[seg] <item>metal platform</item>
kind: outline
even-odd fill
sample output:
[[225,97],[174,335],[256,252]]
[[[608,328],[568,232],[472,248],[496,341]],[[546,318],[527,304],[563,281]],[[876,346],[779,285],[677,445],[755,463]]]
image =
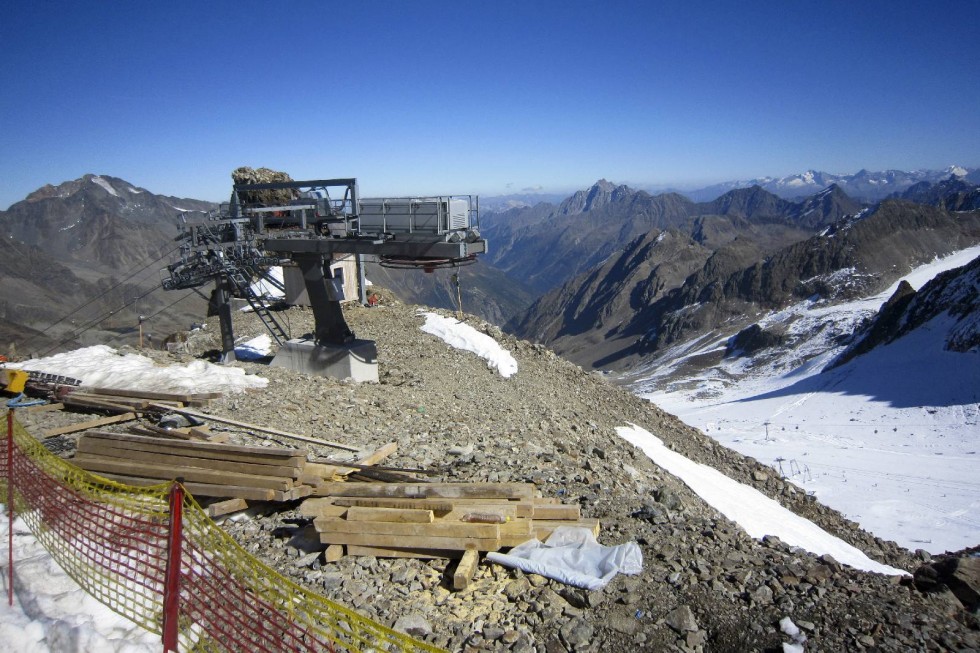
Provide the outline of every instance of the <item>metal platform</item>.
[[282,344],[277,354],[271,363],[271,367],[282,367],[311,375],[342,379],[351,379],[356,382],[379,382],[376,341],[368,340],[355,340],[348,344],[340,345],[318,345],[311,339],[290,339]]

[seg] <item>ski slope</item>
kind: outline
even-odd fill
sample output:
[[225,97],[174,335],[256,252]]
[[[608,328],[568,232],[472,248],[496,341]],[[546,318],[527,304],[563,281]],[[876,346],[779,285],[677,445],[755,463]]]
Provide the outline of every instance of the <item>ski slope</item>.
[[[853,331],[891,296],[897,284],[874,297],[828,307],[809,301],[760,318],[761,327],[785,324],[794,344],[777,355],[727,359],[693,379],[666,381],[686,359],[724,350],[727,338],[690,343],[665,356],[672,364],[640,373],[630,381],[634,391],[727,446],[770,465],[798,485],[880,537],[894,541],[907,548],[939,553],[980,545],[980,354],[943,351],[950,318],[941,316],[904,337],[824,374],[819,373],[842,349],[836,339]],[[915,269],[905,278],[916,290],[941,271],[964,265],[980,255],[978,246]]]

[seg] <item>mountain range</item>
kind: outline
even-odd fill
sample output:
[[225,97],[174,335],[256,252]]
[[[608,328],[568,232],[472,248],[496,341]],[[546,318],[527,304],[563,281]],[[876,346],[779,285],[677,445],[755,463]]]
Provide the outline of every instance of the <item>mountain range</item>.
[[[410,302],[456,309],[459,296],[464,308],[523,337],[542,342],[583,365],[621,369],[671,343],[706,331],[723,322],[742,323],[753,310],[780,305],[811,292],[830,298],[868,291],[888,282],[895,271],[975,240],[979,190],[970,180],[978,171],[958,168],[940,173],[860,173],[846,177],[817,174],[765,182],[782,188],[830,185],[798,200],[786,199],[760,185],[734,189],[700,203],[678,193],[653,194],[603,180],[554,204],[546,202],[483,213],[480,227],[491,249],[475,266],[426,274],[368,266],[368,278]],[[38,190],[0,214],[3,247],[9,249],[0,272],[0,313],[8,328],[0,336],[11,340],[37,326],[52,340],[132,336],[138,314],[158,314],[157,333],[183,328],[203,310],[203,299],[194,296],[170,312],[162,310],[174,299],[152,291],[158,283],[157,271],[169,262],[180,217],[214,208],[212,203],[153,194],[114,176],[91,175]],[[856,199],[846,191],[882,178],[892,197],[876,205]],[[66,297],[92,307],[93,316],[83,313],[63,321]],[[118,314],[114,310],[144,296],[139,305]]]
[[[731,180],[697,188],[686,188],[642,187],[653,195],[671,192],[683,195],[696,202],[711,201],[732,190],[757,186],[785,199],[796,200],[816,193],[834,184],[840,186],[852,197],[861,201],[874,202],[903,192],[914,185],[922,183],[934,184],[955,176],[975,185],[980,183],[980,168],[969,168],[951,164],[942,170],[924,170],[904,171],[900,170],[870,171],[862,169],[856,173],[831,173],[813,170],[780,177],[765,176],[746,180]],[[481,208],[497,213],[511,209],[528,207],[541,203],[558,204],[565,197],[561,194],[527,192],[523,193],[481,198]]]
[[[732,191],[708,204],[674,204],[685,209],[687,218],[661,222],[593,266],[574,273],[570,280],[545,292],[528,311],[508,324],[516,334],[548,345],[578,363],[604,369],[629,367],[669,345],[708,333],[717,328],[739,329],[750,325],[754,315],[814,296],[830,302],[876,293],[914,265],[974,244],[980,239],[980,212],[952,212],[940,207],[893,199],[863,209],[835,185],[797,204],[783,200],[757,187]],[[630,204],[647,199],[641,191],[621,191],[613,203]],[[616,209],[587,205],[583,208],[614,216]],[[559,225],[566,216],[556,210],[552,220]],[[601,181],[593,190],[608,189]]]
[[171,261],[168,257],[176,252],[177,225],[183,214],[205,212],[216,206],[210,202],[156,195],[116,177],[90,174],[55,186],[44,186],[0,214],[0,249],[0,317],[3,323],[0,344],[5,351],[11,344],[37,352],[98,342],[136,342],[140,314],[155,316],[146,326],[148,336],[156,334],[158,344],[167,334],[186,327],[207,309],[197,295],[172,307],[168,306],[180,297],[152,291],[160,286],[159,271]]

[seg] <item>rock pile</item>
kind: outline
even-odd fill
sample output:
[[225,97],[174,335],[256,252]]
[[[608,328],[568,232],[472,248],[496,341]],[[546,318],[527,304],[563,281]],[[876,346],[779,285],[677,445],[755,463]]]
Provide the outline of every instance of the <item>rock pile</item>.
[[[754,540],[616,434],[615,427],[634,423],[650,431],[674,450],[752,486],[884,563],[914,571],[924,560],[892,543],[881,541],[779,477],[776,471],[720,446],[696,430],[593,373],[586,373],[544,348],[506,335],[494,326],[469,317],[468,323],[500,342],[518,359],[519,373],[505,380],[479,358],[421,331],[416,307],[402,305],[381,291],[382,303],[374,308],[347,306],[346,318],[359,337],[377,340],[381,378],[378,384],[354,384],[251,363],[234,363],[271,379],[267,390],[215,400],[207,410],[251,422],[356,445],[368,453],[387,442],[398,442],[397,454],[385,463],[398,468],[422,467],[439,472],[435,481],[533,482],[548,496],[579,504],[583,515],[601,520],[601,544],[639,543],[645,556],[642,575],[616,577],[604,591],[586,592],[537,576],[483,562],[465,589],[453,591],[454,562],[353,556],[327,563],[314,525],[295,508],[253,506],[246,519],[228,519],[224,526],[244,547],[289,577],[375,619],[454,651],[757,651],[803,642],[804,650],[980,650],[976,614],[943,593],[920,592],[911,580],[856,571],[827,556],[818,557],[769,537]],[[217,324],[188,339],[194,356],[219,348]],[[312,313],[294,307],[282,316],[295,337],[312,330]],[[244,337],[259,335],[264,329],[252,315],[236,315],[236,333]],[[255,445],[255,436],[233,431],[232,441]],[[339,457],[336,450],[324,449],[311,455]]]
[[[231,174],[234,184],[253,184],[290,182],[294,180],[288,174],[263,167],[256,169],[246,166],[235,169]],[[239,199],[246,204],[258,204],[270,206],[286,205],[296,197],[295,191],[290,189],[280,189],[278,190],[246,191],[239,194]]]

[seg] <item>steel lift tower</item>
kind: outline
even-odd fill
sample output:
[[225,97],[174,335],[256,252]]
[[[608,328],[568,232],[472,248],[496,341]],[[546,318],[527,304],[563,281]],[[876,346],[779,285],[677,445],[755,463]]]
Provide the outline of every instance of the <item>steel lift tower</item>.
[[[340,303],[344,296],[340,280],[335,278],[330,265],[337,257],[353,255],[357,264],[359,301],[366,303],[363,260],[371,256],[384,266],[430,270],[467,265],[487,249],[487,243],[480,235],[478,198],[468,195],[360,199],[355,178],[234,185],[231,199],[205,221],[185,223],[180,237],[180,257],[164,270],[163,287],[167,290],[197,288],[213,280],[216,288],[211,298],[220,319],[223,361],[235,359],[230,299],[234,296],[246,300],[267,327],[280,350],[271,364],[309,373],[365,381],[377,381],[377,350],[374,341],[357,339],[344,318]],[[282,284],[268,273],[270,267],[292,262],[300,269],[314,316],[314,333],[292,340],[265,301],[251,289],[259,278],[282,289]]]

